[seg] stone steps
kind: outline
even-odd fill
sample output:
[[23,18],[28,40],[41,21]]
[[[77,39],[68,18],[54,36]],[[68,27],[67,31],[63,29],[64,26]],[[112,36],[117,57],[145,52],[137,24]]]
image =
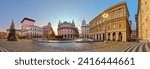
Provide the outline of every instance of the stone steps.
[[146,43],[142,43],[136,46],[133,46],[129,48],[128,47],[125,51],[124,49],[124,52],[150,52],[150,48]]

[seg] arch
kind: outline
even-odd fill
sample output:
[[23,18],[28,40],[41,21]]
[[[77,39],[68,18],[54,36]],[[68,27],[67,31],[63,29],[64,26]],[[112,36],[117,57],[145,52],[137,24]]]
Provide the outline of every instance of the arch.
[[110,33],[108,33],[108,41],[110,41]]
[[94,34],[94,39],[96,39],[96,34]]
[[99,37],[100,37],[100,40],[102,40],[101,37],[101,33]]
[[66,39],[66,35],[65,33],[65,37]]
[[122,41],[122,33],[120,31],[118,34],[118,41]]
[[70,35],[68,33],[68,38],[70,38]]
[[116,33],[114,31],[113,36],[113,41],[116,41]]
[[103,40],[105,40],[105,34],[103,34]]
[[71,37],[72,39],[72,35],[71,33]]
[[99,35],[97,33],[97,41],[99,39]]

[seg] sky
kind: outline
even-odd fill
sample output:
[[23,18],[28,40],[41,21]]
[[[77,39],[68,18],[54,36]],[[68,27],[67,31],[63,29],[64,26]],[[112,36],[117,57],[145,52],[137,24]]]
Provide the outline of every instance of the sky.
[[130,19],[132,20],[133,24],[133,28],[136,28],[135,17],[136,12],[137,14],[138,0],[0,0],[0,31],[4,31],[3,32],[10,27],[12,19],[14,20],[16,29],[20,29],[21,27],[21,23],[20,23],[24,17],[27,17],[36,20],[36,25],[41,27],[45,25],[47,25],[48,22],[52,22],[51,23],[56,33],[57,29],[57,27],[59,20],[64,21],[71,21],[74,19],[76,26],[80,27],[83,19],[85,19],[88,24],[93,18],[94,18],[108,8],[114,5],[124,1],[125,2],[127,2],[128,7],[130,15]]

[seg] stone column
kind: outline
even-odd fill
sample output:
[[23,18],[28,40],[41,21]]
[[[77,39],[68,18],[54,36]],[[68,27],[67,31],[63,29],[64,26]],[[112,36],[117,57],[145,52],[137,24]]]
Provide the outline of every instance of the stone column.
[[107,41],[108,39],[108,33],[104,34],[107,36],[105,37]]
[[127,41],[126,37],[127,38],[126,32],[123,32],[123,37],[122,35],[123,41]]
[[97,39],[97,34],[95,34],[95,39]]
[[113,41],[113,36],[112,35],[113,33],[111,31],[110,36],[110,40]]
[[101,40],[103,40],[103,34],[101,34]]
[[116,41],[120,40],[119,39],[119,34],[118,36],[119,32],[116,32]]

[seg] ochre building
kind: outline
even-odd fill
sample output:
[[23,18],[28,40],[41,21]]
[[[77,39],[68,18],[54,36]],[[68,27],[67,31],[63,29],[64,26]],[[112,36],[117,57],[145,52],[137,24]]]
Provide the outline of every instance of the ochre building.
[[137,30],[138,34],[138,39],[142,40],[146,40],[150,41],[150,0],[139,0],[138,7],[137,21],[137,28],[138,32]]
[[127,6],[128,5],[124,2],[122,2],[109,8],[103,12],[93,19],[90,23],[90,31],[89,29],[90,34],[90,38],[92,38],[96,40],[100,40],[105,41],[105,40],[110,41],[127,41],[131,40],[131,21],[129,21],[129,14]]

